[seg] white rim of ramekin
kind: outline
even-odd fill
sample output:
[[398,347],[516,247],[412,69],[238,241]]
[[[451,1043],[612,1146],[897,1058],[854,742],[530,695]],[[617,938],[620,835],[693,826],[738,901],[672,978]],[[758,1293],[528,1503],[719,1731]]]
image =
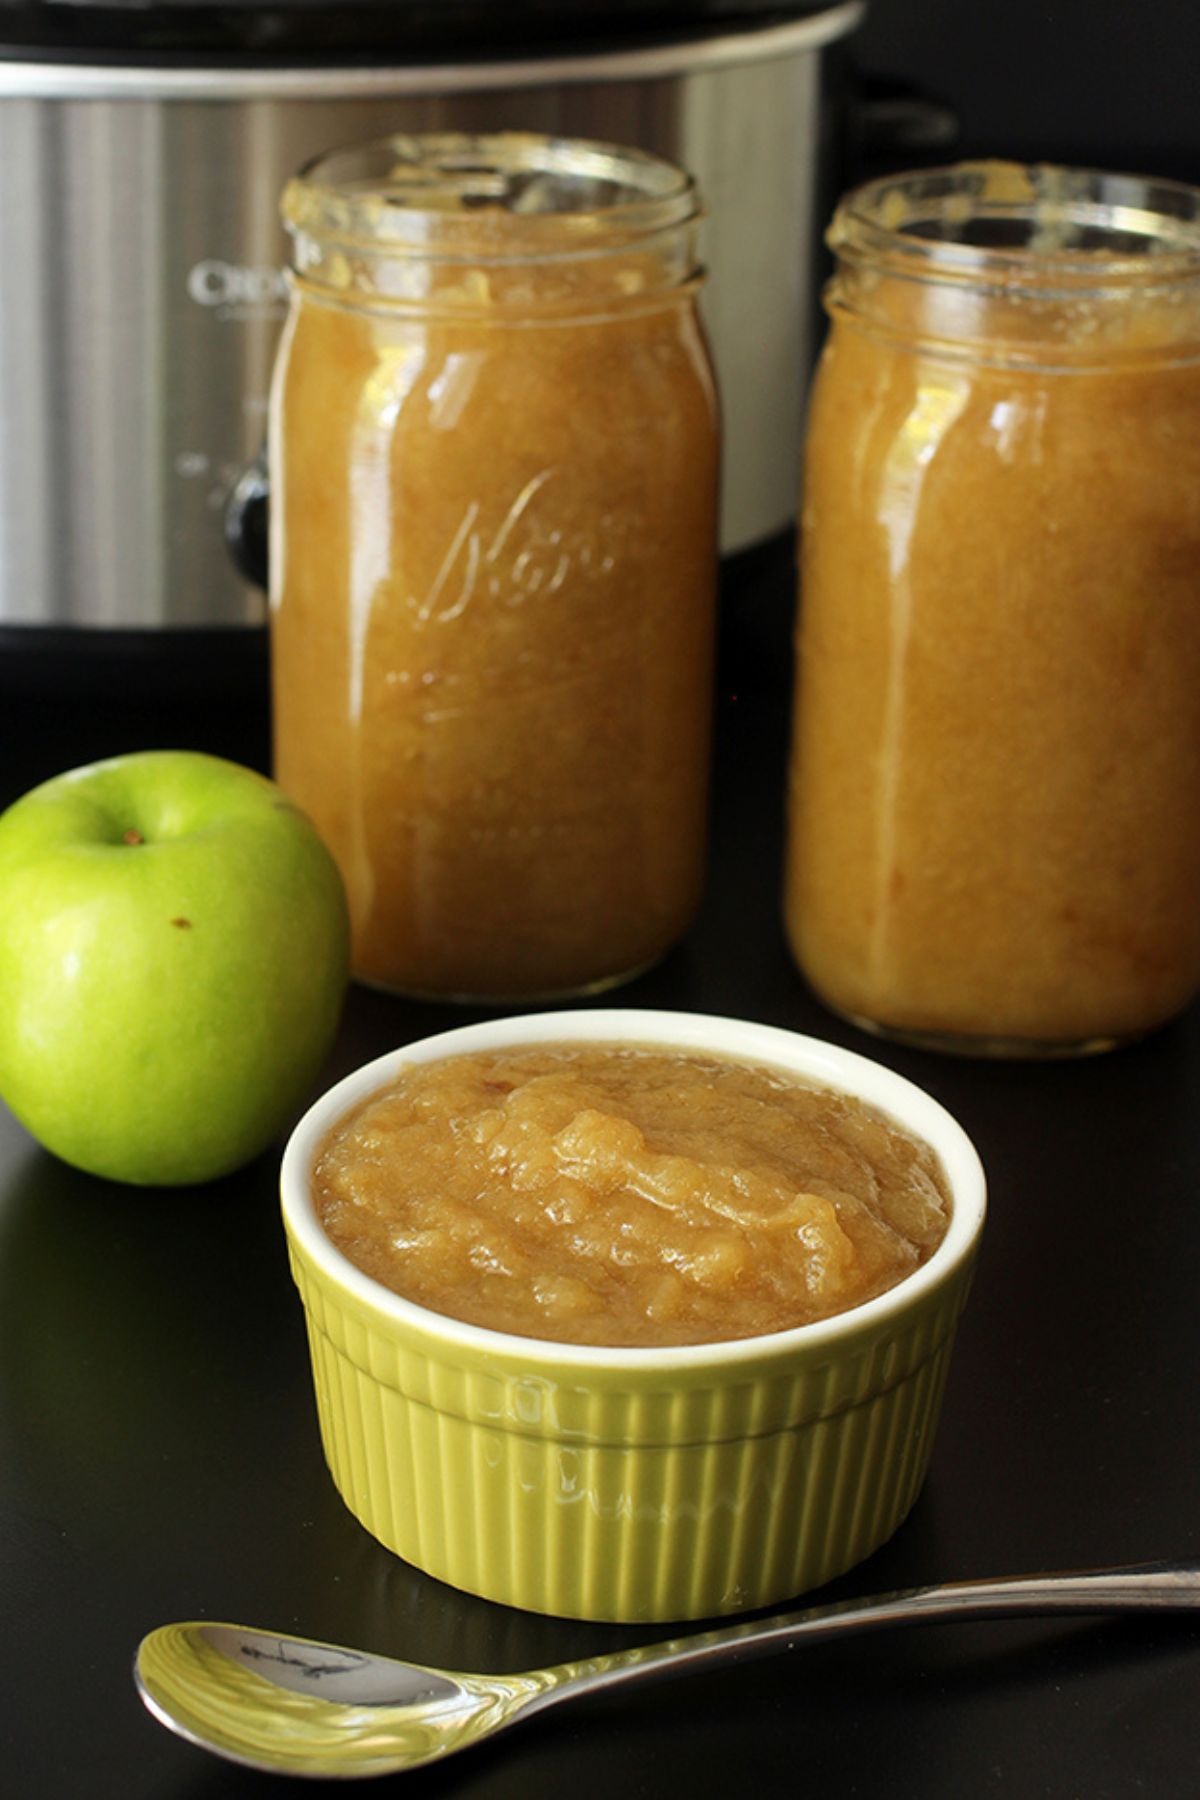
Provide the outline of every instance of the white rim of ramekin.
[[[986,1181],[977,1151],[958,1121],[925,1090],[881,1064],[842,1047],[778,1027],[716,1015],[652,1009],[587,1008],[493,1018],[450,1029],[384,1053],[337,1082],[314,1102],[292,1131],[283,1154],[280,1178],[283,1217],[299,1248],[343,1291],[382,1317],[438,1341],[526,1364],[626,1372],[732,1366],[787,1355],[792,1349],[826,1347],[902,1315],[963,1262],[974,1250],[986,1212]],[[402,1297],[359,1269],[331,1242],[316,1216],[309,1174],[317,1149],[335,1123],[413,1064],[481,1050],[559,1041],[604,1042],[704,1052],[786,1070],[869,1103],[936,1151],[950,1185],[952,1204],[948,1231],[932,1257],[886,1292],[823,1320],[757,1336],[694,1344],[645,1347],[578,1344],[502,1332],[456,1319]]]

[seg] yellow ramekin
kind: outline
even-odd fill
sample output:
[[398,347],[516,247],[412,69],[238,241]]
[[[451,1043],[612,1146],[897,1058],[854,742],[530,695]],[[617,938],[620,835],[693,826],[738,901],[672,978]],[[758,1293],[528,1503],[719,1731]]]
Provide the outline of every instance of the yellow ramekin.
[[[386,1547],[440,1580],[496,1601],[558,1616],[625,1621],[692,1619],[765,1606],[824,1583],[866,1557],[892,1534],[911,1508],[926,1473],[955,1331],[967,1291],[985,1209],[984,1175],[970,1140],[946,1111],[919,1088],[862,1056],[784,1030],[705,1015],[604,1008],[495,1019],[446,1032],[386,1054],[338,1083],[309,1109],[286,1146],[280,1182],[292,1269],[306,1313],[322,1439],[334,1481],[351,1512]],[[329,1241],[315,1215],[309,1174],[320,1143],[337,1120],[412,1063],[492,1047],[555,1040],[642,1043],[727,1055],[787,1070],[875,1105],[937,1151],[952,1189],[949,1233],[929,1261],[886,1294],[822,1322],[751,1339],[652,1349],[569,1345],[503,1334],[445,1317],[399,1297],[356,1268]]]

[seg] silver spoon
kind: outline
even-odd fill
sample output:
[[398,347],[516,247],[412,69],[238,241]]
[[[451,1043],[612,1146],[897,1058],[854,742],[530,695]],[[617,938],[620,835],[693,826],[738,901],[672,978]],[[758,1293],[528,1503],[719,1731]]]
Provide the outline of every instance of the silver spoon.
[[135,1660],[135,1680],[148,1710],[178,1735],[231,1761],[276,1773],[318,1777],[362,1778],[412,1769],[445,1757],[554,1704],[620,1686],[703,1670],[784,1651],[800,1643],[879,1627],[936,1620],[1028,1615],[1171,1611],[1200,1608],[1200,1560],[1102,1570],[945,1584],[815,1607],[556,1666],[507,1675],[453,1673],[306,1639],[218,1623],[196,1622],[161,1626],[142,1640]]

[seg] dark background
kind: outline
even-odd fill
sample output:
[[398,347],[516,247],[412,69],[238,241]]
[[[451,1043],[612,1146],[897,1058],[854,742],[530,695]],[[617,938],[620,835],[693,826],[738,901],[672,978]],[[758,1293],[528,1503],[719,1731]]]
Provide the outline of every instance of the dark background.
[[913,79],[954,103],[962,121],[962,153],[1085,162],[1118,170],[1200,181],[1200,7],[1195,0],[874,0],[857,40],[860,61],[870,72]]

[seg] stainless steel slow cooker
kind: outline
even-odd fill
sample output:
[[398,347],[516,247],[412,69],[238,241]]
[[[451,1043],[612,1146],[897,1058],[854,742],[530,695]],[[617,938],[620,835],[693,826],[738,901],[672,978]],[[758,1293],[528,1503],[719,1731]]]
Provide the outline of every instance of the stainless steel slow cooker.
[[813,353],[817,253],[838,114],[837,48],[860,20],[862,0],[812,7],[747,0],[394,0],[197,4],[192,0],[41,0],[41,4],[0,3],[0,626],[63,629],[253,626],[264,618],[263,592],[236,575],[223,540],[222,516],[232,487],[261,444],[269,372],[284,302],[278,196],[286,177],[320,150],[396,130],[524,128],[638,144],[688,166],[708,202],[706,319],[721,380],[725,426],[723,548],[736,551],[784,529],[793,514],[804,385]]

